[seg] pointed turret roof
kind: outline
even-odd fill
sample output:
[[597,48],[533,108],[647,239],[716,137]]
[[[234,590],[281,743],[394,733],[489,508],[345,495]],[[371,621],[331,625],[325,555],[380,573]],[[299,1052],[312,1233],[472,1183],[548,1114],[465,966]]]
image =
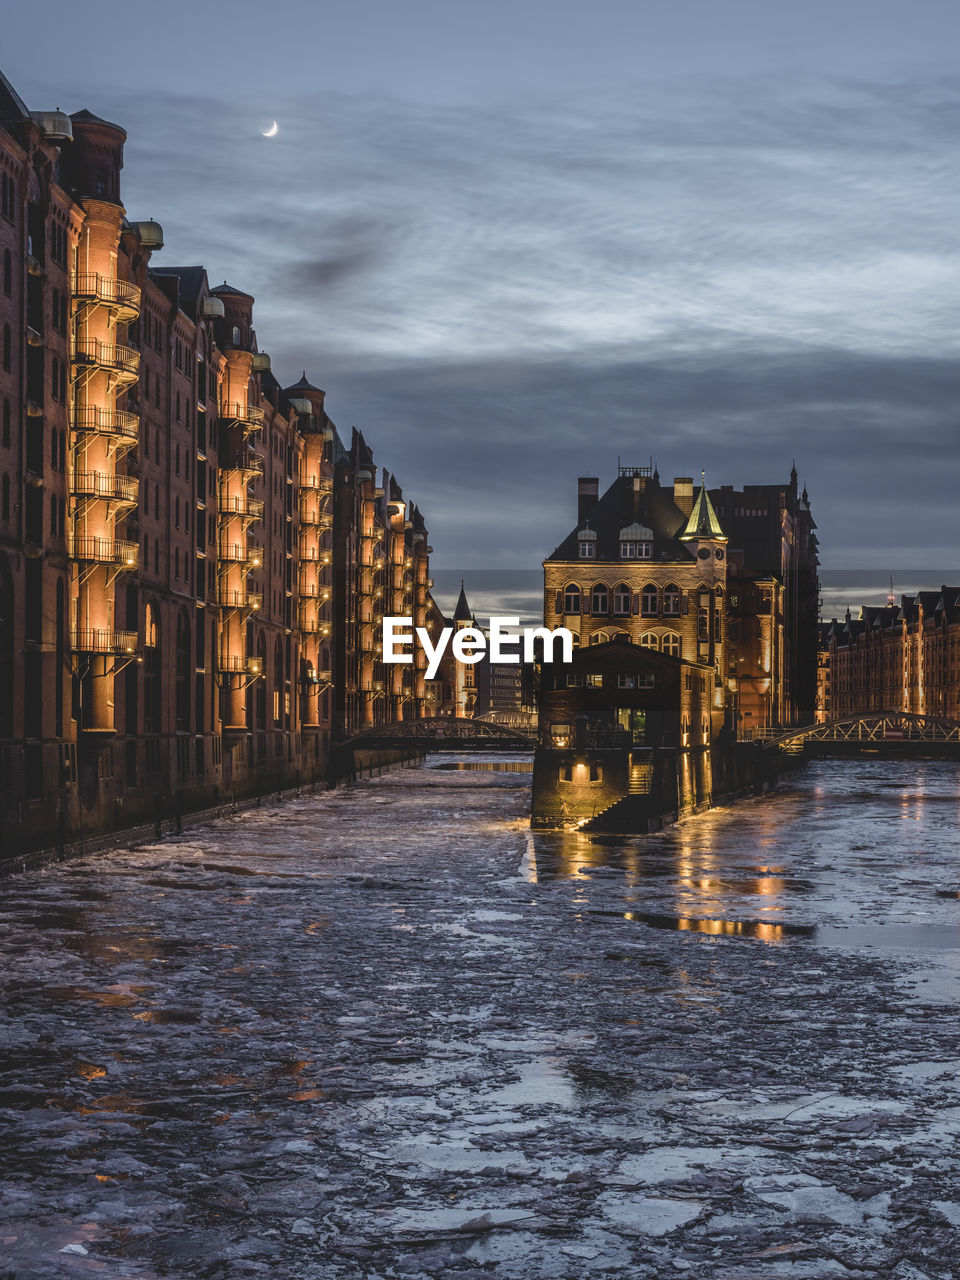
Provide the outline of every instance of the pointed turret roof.
[[305,370],[304,369],[301,379],[284,390],[290,392],[303,391],[324,394],[321,389],[312,385],[307,378]]
[[466,598],[464,583],[461,579],[461,589],[455,610],[453,619],[455,622],[464,621],[473,621],[473,615]]
[[702,539],[708,539],[726,542],[727,538],[723,532],[706,489],[704,479],[685,528],[679,536],[681,541],[690,541]]

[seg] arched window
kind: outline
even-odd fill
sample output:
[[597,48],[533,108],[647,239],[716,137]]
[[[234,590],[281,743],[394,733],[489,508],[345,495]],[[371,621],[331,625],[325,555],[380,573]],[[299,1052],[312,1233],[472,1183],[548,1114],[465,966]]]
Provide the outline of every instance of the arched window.
[[623,583],[618,583],[614,590],[614,613],[620,615],[625,615],[630,613],[631,607],[631,594],[629,586]]
[[153,606],[148,603],[145,608],[144,629],[145,652],[144,657],[144,728],[147,733],[159,733],[161,725],[161,654],[159,630],[156,621],[156,612]]
[[663,606],[662,611],[665,616],[679,616],[681,609],[681,594],[677,585],[673,584],[669,584],[663,588]]
[[674,632],[668,632],[663,635],[661,645],[661,651],[665,654],[679,658],[681,655],[681,639],[680,635]]
[[575,584],[569,584],[565,587],[564,594],[564,613],[569,614],[579,614],[581,609],[581,594],[579,586]]
[[610,636],[604,631],[599,631],[592,634],[589,641],[590,645],[595,645],[608,642]]
[[572,646],[573,649],[578,649],[581,645],[581,640],[580,636],[578,632],[574,632],[571,634]]
[[659,650],[659,636],[653,632],[644,632],[639,639],[640,646],[648,649]]
[[601,614],[606,614],[609,610],[609,592],[606,584],[595,584],[592,590],[592,611],[594,615]]
[[659,612],[659,592],[657,586],[653,584],[645,584],[641,593],[641,612],[642,616],[656,616]]

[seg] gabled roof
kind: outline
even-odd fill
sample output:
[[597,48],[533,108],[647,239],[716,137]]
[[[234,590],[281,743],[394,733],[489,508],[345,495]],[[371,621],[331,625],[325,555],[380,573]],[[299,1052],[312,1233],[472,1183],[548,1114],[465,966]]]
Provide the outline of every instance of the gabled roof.
[[243,298],[251,302],[255,301],[253,296],[243,291],[228,284],[225,280],[221,285],[215,287],[210,290],[211,293],[218,296],[222,295]]
[[681,541],[708,539],[726,542],[727,541],[703,482],[685,528],[679,536]]
[[572,529],[546,560],[551,561],[577,561],[579,535],[588,528],[596,534],[596,560],[621,562],[620,531],[638,524],[651,533],[651,561],[658,562],[688,564],[695,559],[693,552],[676,537],[684,528],[687,516],[674,502],[672,488],[663,488],[655,477],[647,477],[642,491],[634,491],[633,476],[619,475],[576,528]]

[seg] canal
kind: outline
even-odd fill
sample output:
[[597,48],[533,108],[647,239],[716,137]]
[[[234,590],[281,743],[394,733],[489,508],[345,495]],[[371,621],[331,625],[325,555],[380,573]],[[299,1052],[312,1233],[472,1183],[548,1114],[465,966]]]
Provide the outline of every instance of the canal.
[[529,774],[518,757],[504,771],[435,756],[422,767],[241,815],[175,839],[31,872],[0,886],[0,1277],[372,1278],[398,1276],[823,1278],[861,1276],[936,1280],[957,1275],[960,1148],[960,766],[944,762],[818,761],[774,794],[699,816],[650,838],[528,833]]

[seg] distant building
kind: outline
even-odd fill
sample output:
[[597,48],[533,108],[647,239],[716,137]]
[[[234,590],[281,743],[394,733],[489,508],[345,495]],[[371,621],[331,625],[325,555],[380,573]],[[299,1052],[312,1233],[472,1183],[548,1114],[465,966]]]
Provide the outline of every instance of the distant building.
[[960,586],[943,585],[938,589],[901,596],[900,602],[877,606],[862,606],[856,619],[847,611],[846,618],[821,625],[818,669],[822,672],[823,706],[818,708],[818,720],[842,720],[879,711],[900,711],[960,721]]

